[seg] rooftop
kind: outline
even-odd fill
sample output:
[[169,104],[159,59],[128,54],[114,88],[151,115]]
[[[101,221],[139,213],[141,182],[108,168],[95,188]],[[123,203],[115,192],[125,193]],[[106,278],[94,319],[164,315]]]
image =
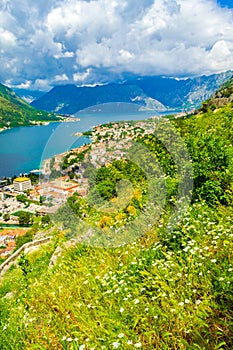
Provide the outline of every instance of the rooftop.
[[19,177],[14,180],[16,182],[24,182],[30,180],[28,177]]

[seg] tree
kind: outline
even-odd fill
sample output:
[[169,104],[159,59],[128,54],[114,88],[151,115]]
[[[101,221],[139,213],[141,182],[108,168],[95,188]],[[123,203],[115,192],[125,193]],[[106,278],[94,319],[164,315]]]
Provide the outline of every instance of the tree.
[[39,200],[40,204],[44,203],[46,201],[46,197],[41,195]]
[[3,220],[5,221],[9,221],[10,219],[10,214],[8,213],[4,213],[3,216]]
[[17,250],[26,243],[31,242],[33,239],[33,234],[30,229],[30,231],[26,232],[25,234],[21,236],[17,236],[16,241],[16,249],[14,250]]
[[46,225],[50,223],[51,221],[49,215],[46,215],[42,217],[41,221],[43,225]]
[[73,172],[68,172],[68,175],[71,180],[74,179],[75,175]]
[[28,202],[27,201],[27,197],[23,194],[18,195],[16,197],[17,201],[24,203]]
[[24,226],[26,226],[30,224],[31,220],[31,214],[29,212],[25,212],[23,211],[19,213],[18,217],[19,225]]

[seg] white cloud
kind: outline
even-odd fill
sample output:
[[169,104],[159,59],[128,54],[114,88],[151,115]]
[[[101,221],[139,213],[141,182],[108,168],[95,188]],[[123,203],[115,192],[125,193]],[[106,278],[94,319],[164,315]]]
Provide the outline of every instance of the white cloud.
[[31,81],[30,80],[26,80],[28,81],[24,82],[17,86],[18,88],[25,89],[30,89],[31,87]]
[[51,88],[50,81],[47,79],[36,79],[34,83],[33,89],[37,90],[46,91],[50,89]]
[[11,32],[7,30],[0,28],[0,44],[1,48],[5,48],[15,46],[16,44],[17,39],[16,39],[15,35]]
[[78,72],[74,73],[73,76],[73,80],[76,82],[82,82],[86,80],[90,75],[91,73],[91,69],[88,68],[85,72],[82,73]]
[[63,75],[56,75],[54,80],[58,82],[59,81],[68,81],[69,79],[66,74],[61,74]]
[[215,0],[85,0],[57,0],[33,2],[29,0],[22,0],[18,2],[2,1],[0,5],[0,50],[1,56],[0,77],[2,81],[10,80],[13,84],[18,85],[25,81],[31,81],[34,88],[46,89],[59,81],[81,83],[88,83],[103,82],[120,76],[126,72],[132,72],[136,74],[171,74],[176,75],[207,74],[233,68],[233,9],[220,8]]

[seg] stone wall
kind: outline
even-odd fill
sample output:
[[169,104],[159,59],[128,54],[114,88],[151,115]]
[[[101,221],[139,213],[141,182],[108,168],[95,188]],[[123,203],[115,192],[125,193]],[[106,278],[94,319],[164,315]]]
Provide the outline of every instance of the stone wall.
[[28,253],[33,250],[37,247],[50,242],[52,238],[50,235],[49,237],[48,237],[38,240],[26,243],[15,252],[3,262],[0,266],[0,276],[3,276],[8,269],[9,269],[12,264],[17,264],[17,259],[21,254],[23,252]]

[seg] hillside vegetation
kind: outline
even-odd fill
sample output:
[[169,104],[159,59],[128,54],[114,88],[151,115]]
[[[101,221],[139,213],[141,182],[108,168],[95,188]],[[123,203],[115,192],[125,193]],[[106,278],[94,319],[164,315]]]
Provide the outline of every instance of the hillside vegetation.
[[[233,103],[229,102],[220,107],[205,106],[205,110],[191,116],[171,120],[181,135],[189,151],[193,166],[194,188],[192,200],[185,215],[180,217],[174,230],[168,231],[167,226],[173,208],[176,191],[176,168],[172,159],[162,145],[150,134],[139,140],[156,155],[166,175],[168,196],[166,205],[156,225],[148,227],[147,233],[130,244],[115,248],[96,248],[80,244],[66,246],[54,266],[48,268],[50,260],[57,246],[64,244],[70,233],[65,226],[54,229],[54,239],[49,245],[27,256],[22,256],[18,267],[11,268],[2,279],[0,287],[0,346],[1,350],[34,349],[133,349],[137,348],[148,350],[188,349],[193,350],[229,350],[233,348],[233,295],[232,290],[233,274],[233,233],[232,229],[233,215]],[[82,209],[85,203],[78,204],[76,197],[69,201],[77,215],[83,218]],[[119,169],[119,162],[109,169],[108,187],[115,182],[115,175]],[[136,179],[144,185],[145,181],[140,172],[131,167]],[[145,204],[146,196],[138,196],[138,206],[131,214],[136,216],[140,203]],[[105,222],[106,227],[113,224],[111,220]],[[114,198],[114,191],[110,196]]]
[[210,98],[203,103],[201,108],[200,109],[201,112],[209,110],[207,109],[215,110],[219,107],[233,102],[233,76],[232,78],[228,80],[223,84],[220,87]]
[[55,120],[57,119],[55,115],[50,113],[39,111],[34,108],[29,104],[20,98],[10,89],[4,85],[0,84],[0,128],[5,127],[13,127],[17,126],[30,125],[33,121],[35,122],[44,121]]

